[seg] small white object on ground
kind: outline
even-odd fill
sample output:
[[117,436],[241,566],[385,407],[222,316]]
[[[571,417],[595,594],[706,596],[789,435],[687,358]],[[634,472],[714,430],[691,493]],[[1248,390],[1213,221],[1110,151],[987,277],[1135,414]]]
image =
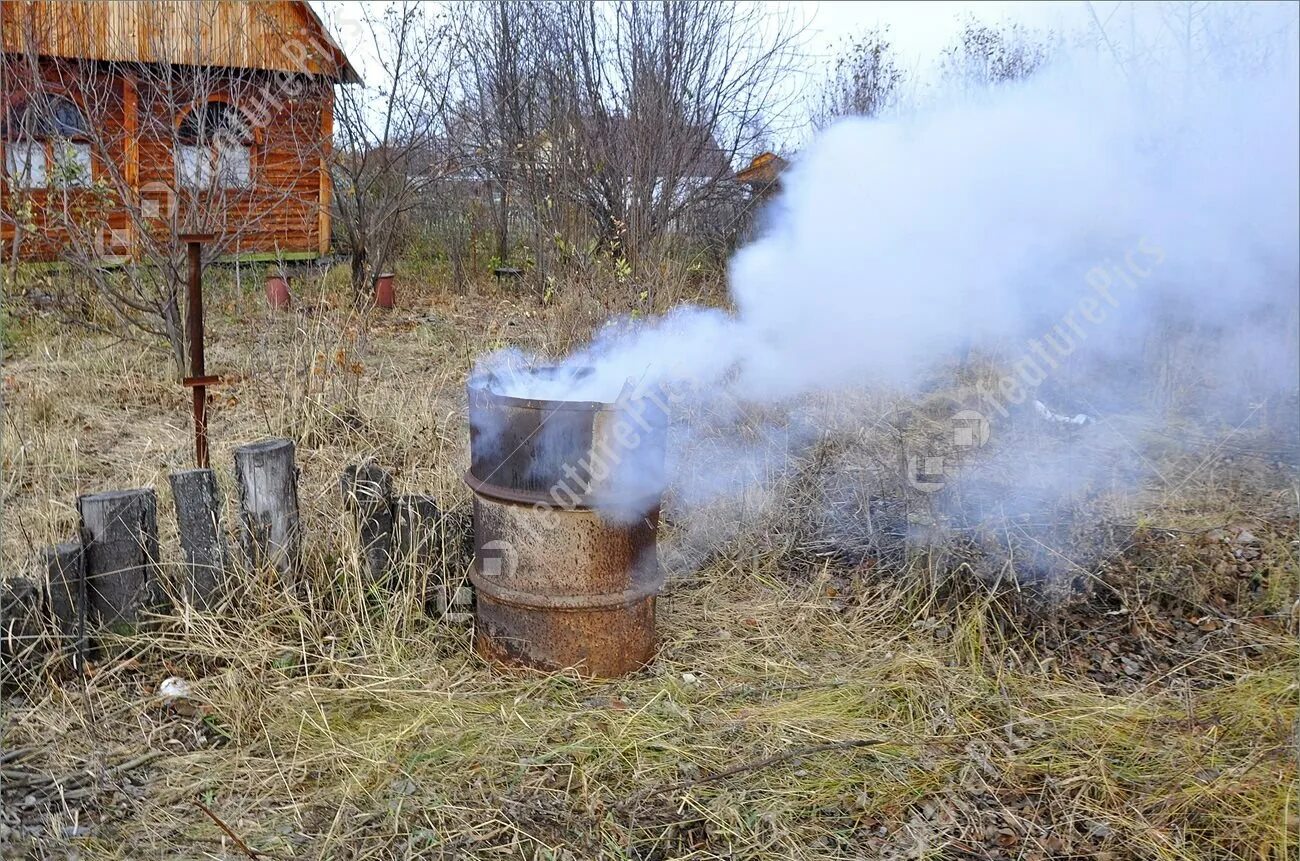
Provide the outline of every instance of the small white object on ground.
[[1070,416],[1054,412],[1040,401],[1034,400],[1034,408],[1038,415],[1045,420],[1057,423],[1081,426],[1094,422],[1094,418],[1082,413]]
[[191,697],[192,693],[189,683],[180,677],[169,677],[160,684],[158,690],[158,695],[163,701],[165,705],[170,705],[178,700]]

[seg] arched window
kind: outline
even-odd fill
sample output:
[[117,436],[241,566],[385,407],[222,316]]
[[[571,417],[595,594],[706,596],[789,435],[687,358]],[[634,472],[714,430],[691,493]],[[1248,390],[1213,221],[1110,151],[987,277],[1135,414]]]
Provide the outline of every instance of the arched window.
[[212,100],[194,107],[183,116],[177,128],[176,167],[178,184],[194,187],[240,187],[250,184],[252,163],[252,132],[241,112],[226,101]]
[[20,186],[31,188],[52,185],[86,185],[92,179],[92,162],[89,126],[85,117],[75,102],[64,96],[35,97],[12,107],[4,116],[5,173]]

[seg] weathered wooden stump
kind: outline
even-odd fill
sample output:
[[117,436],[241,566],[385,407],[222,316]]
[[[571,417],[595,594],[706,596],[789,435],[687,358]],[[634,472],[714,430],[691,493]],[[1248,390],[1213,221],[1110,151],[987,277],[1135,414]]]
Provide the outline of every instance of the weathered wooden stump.
[[380,583],[386,578],[392,565],[393,549],[394,514],[392,496],[392,477],[372,460],[358,465],[350,465],[342,472],[340,486],[345,505],[353,512],[357,522],[361,550],[371,582]]
[[18,681],[27,673],[39,665],[43,657],[40,591],[36,584],[25,578],[11,578],[0,582],[0,686],[6,686]]
[[286,583],[291,581],[300,568],[302,540],[297,490],[297,470],[294,459],[295,447],[290,439],[274,438],[239,447],[234,452],[235,470],[239,488],[240,539],[245,558],[253,570],[271,566]]
[[144,622],[147,615],[163,607],[164,595],[158,569],[157,497],[153,489],[135,489],[85,495],[77,498],[83,531],[84,563],[89,615],[92,624],[120,632],[129,632]]
[[426,495],[398,495],[394,501],[394,559],[397,575],[403,581],[414,581],[417,585],[423,583],[425,605],[435,605],[443,592],[441,578],[434,565],[438,555],[438,526],[441,519],[441,512],[434,498]]
[[438,547],[437,529],[441,518],[441,512],[434,498],[426,495],[398,495],[393,504],[396,551],[396,557],[405,564],[431,567],[437,555]]
[[403,495],[397,497],[394,504],[396,555],[403,571],[412,574],[422,573],[426,579],[426,608],[438,616],[456,622],[472,621],[473,593],[462,575],[447,570],[447,557],[458,558],[458,552],[445,553],[447,518],[432,497],[424,495]]
[[43,548],[41,556],[42,567],[45,573],[50,619],[62,652],[73,657],[74,665],[80,668],[88,650],[87,621],[89,611],[84,565],[83,547],[80,541],[69,541]]
[[213,608],[224,594],[228,564],[228,550],[221,517],[221,501],[214,471],[210,469],[193,469],[172,473],[169,477],[174,499],[180,540],[185,560],[185,575],[182,585],[183,599],[193,607],[204,610]]
[[443,593],[445,597],[436,603],[436,608],[449,621],[462,624],[471,624],[474,620],[475,593],[467,575],[475,553],[473,519],[467,506],[443,512],[438,525],[439,551],[442,557],[439,564],[444,580]]

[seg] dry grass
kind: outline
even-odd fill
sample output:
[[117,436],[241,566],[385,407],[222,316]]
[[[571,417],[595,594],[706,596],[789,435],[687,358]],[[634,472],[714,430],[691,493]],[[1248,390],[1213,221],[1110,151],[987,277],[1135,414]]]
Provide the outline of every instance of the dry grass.
[[[91,770],[93,791],[68,799],[14,797],[0,851],[37,858],[247,858],[197,800],[261,857],[339,859],[431,857],[620,858],[1297,858],[1294,737],[1300,652],[1285,616],[1298,594],[1293,484],[1244,463],[1160,461],[1185,479],[1174,492],[1093,498],[1089,516],[1113,528],[1075,603],[1036,604],[1020,585],[953,562],[971,547],[889,556],[879,542],[855,559],[831,553],[870,496],[903,490],[879,485],[915,415],[864,435],[853,416],[899,408],[895,401],[836,402],[832,430],[796,456],[768,494],[716,502],[706,537],[694,523],[674,523],[664,541],[709,552],[677,553],[658,615],[663,646],[651,668],[615,682],[492,670],[471,653],[468,631],[424,616],[424,580],[462,575],[466,559],[449,549],[440,572],[412,572],[394,593],[364,584],[335,483],[344,464],[372,455],[394,471],[399,491],[432,493],[453,510],[468,498],[458,479],[467,457],[461,386],[476,353],[506,343],[559,353],[606,314],[594,289],[548,310],[504,294],[412,296],[407,311],[358,317],[337,292],[308,290],[295,315],[261,313],[256,296],[215,289],[208,366],[232,379],[215,394],[212,455],[230,497],[231,447],[273,433],[298,439],[312,588],[296,596],[243,572],[231,603],[216,615],[175,617],[155,635],[116,642],[83,683],[54,666],[4,706],[3,748],[31,748],[20,769],[54,774]],[[5,374],[3,562],[7,573],[29,567],[37,547],[72,534],[76,493],[129,485],[160,487],[164,555],[178,559],[165,473],[190,461],[186,397],[158,358],[128,344],[107,345],[27,319]],[[1206,530],[1243,523],[1256,534],[1262,589],[1220,568],[1231,544]],[[170,674],[194,681],[192,707],[166,707],[154,694]],[[1143,665],[1133,677],[1108,670],[1107,643]],[[147,750],[164,755],[128,775],[102,771]],[[922,510],[914,497],[906,503],[913,526]]]

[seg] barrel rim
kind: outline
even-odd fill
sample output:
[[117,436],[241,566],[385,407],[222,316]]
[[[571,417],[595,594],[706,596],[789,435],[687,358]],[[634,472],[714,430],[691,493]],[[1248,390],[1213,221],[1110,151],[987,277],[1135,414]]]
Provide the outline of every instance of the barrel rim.
[[[467,383],[467,389],[471,402],[477,400],[483,403],[512,408],[540,410],[549,412],[564,411],[598,412],[623,410],[628,404],[648,400],[643,394],[625,400],[621,397],[608,401],[525,398],[500,393],[492,390],[491,385],[499,379],[493,371],[484,371],[471,376]],[[541,365],[528,369],[533,372],[554,371],[561,367],[554,365]],[[594,370],[588,366],[574,370],[575,376],[581,377],[589,374]]]
[[484,497],[500,503],[511,504],[565,511],[593,511],[597,513],[610,509],[645,510],[644,516],[657,518],[661,504],[661,494],[647,494],[643,497],[626,498],[604,494],[572,494],[577,501],[571,504],[557,502],[549,492],[512,488],[479,479],[473,474],[472,467],[463,473],[462,480],[477,496]]
[[564,411],[598,412],[616,406],[617,402],[565,400],[552,400],[520,397],[502,394],[494,391],[490,388],[493,376],[473,378],[469,381],[468,390],[471,399],[494,405],[519,409],[530,409],[550,412]]

